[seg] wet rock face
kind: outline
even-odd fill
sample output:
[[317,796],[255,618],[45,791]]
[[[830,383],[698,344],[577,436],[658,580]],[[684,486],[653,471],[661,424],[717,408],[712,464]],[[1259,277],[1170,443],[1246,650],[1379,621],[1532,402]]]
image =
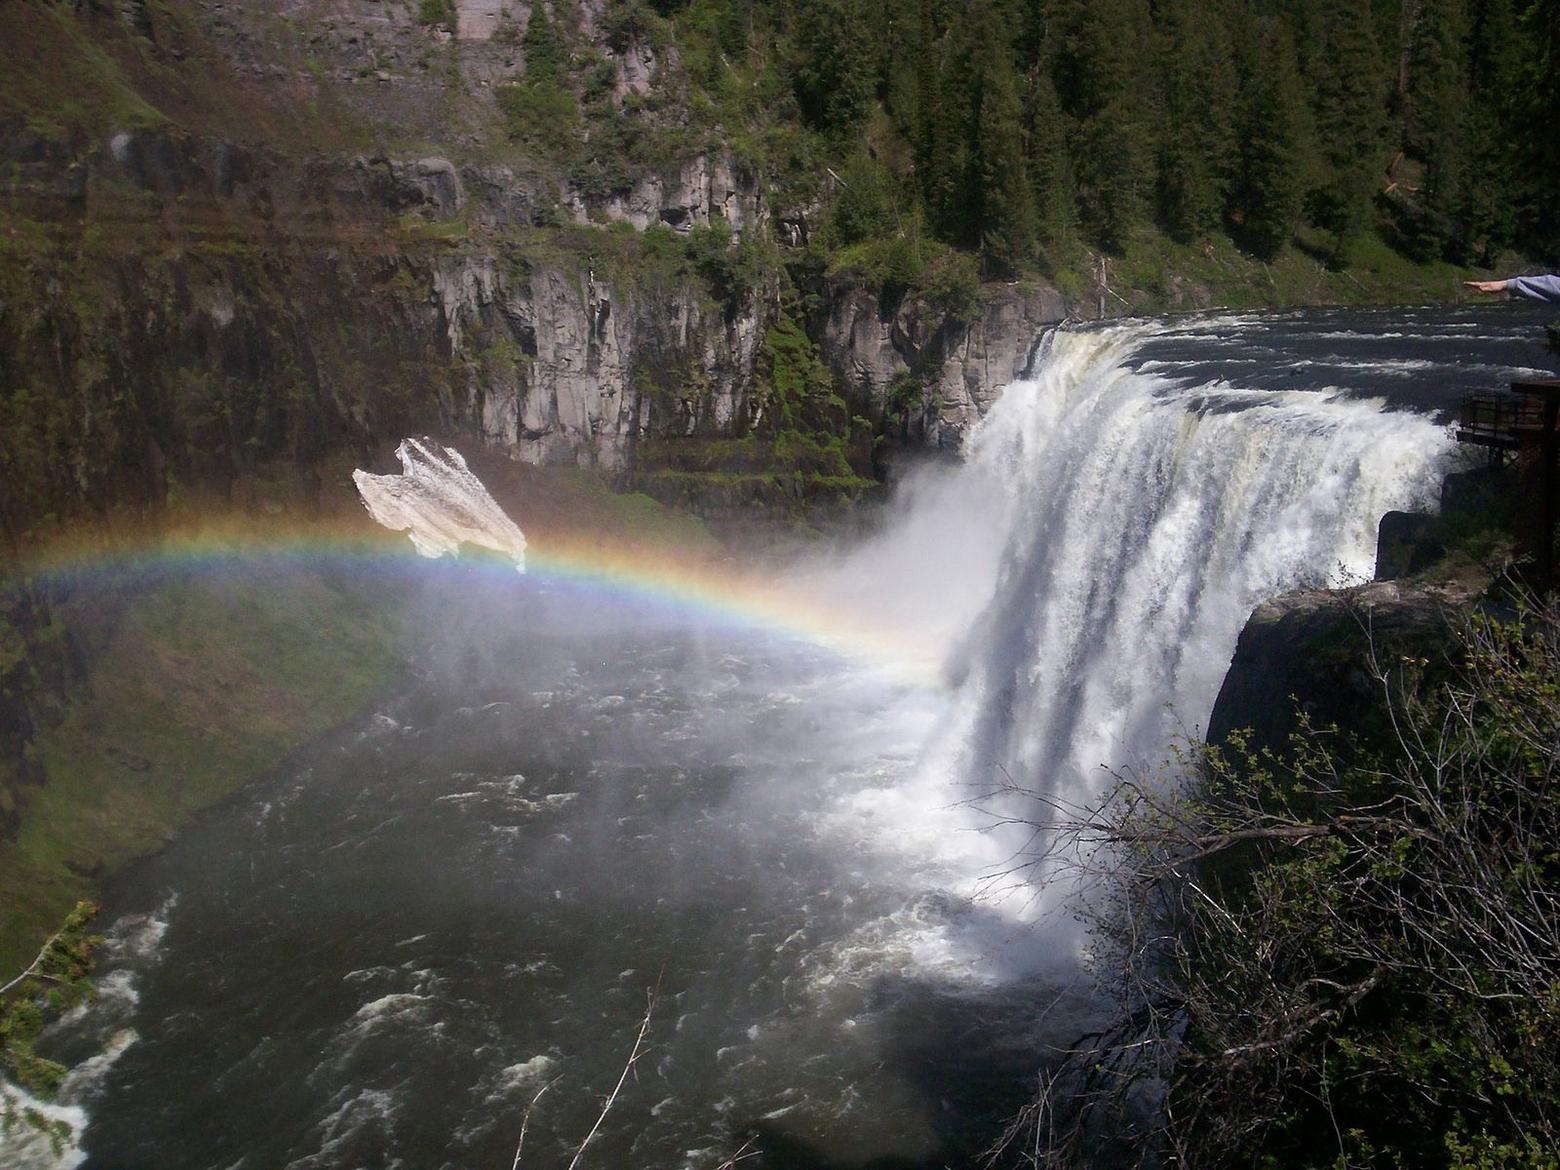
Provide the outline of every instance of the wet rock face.
[[1436,518],[1425,514],[1393,511],[1383,516],[1379,526],[1375,579],[1385,581],[1411,576],[1433,565],[1444,553],[1444,548],[1436,537],[1438,525]]
[[[700,288],[618,287],[575,270],[513,268],[491,253],[438,260],[431,274],[445,341],[462,372],[450,387],[446,409],[488,443],[527,463],[591,466],[614,472],[628,468],[637,439],[728,433],[745,425],[761,333],[761,305],[745,303],[730,313],[710,305]],[[640,372],[655,365],[703,372],[668,402]]]
[[57,718],[62,696],[81,679],[84,667],[81,652],[52,614],[46,601],[19,582],[9,581],[0,584],[0,842],[14,836],[32,792],[46,781],[44,770],[32,743],[40,727]]
[[1259,605],[1245,625],[1209,721],[1208,739],[1217,744],[1238,728],[1251,730],[1255,745],[1283,749],[1304,712],[1318,729],[1331,725],[1367,734],[1380,730],[1372,723],[1382,715],[1382,685],[1369,666],[1370,653],[1390,670],[1405,657],[1441,660],[1455,624],[1468,614],[1487,581],[1449,580],[1416,584],[1384,580],[1348,590],[1309,589],[1292,592]]
[[1005,286],[990,290],[978,320],[967,323],[948,320],[914,299],[889,308],[872,291],[847,285],[834,291],[823,336],[823,350],[834,371],[855,398],[883,405],[906,378],[918,383],[906,423],[908,439],[946,451],[958,452],[972,429],[1008,383],[1026,373],[1034,340],[1043,329],[1064,319],[1067,310],[1055,289]]

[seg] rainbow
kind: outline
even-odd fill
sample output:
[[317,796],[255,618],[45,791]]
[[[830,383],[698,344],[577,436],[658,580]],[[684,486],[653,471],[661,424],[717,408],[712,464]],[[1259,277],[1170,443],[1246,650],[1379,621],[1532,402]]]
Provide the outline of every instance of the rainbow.
[[693,622],[734,625],[806,643],[887,674],[905,685],[932,689],[944,686],[939,662],[909,644],[901,631],[871,621],[794,587],[706,555],[685,555],[592,534],[528,534],[527,569],[522,577],[510,563],[478,556],[434,562],[417,554],[404,534],[385,531],[364,517],[359,521],[271,522],[246,518],[166,526],[154,532],[130,531],[52,543],[22,555],[18,567],[23,574],[62,584],[88,586],[95,580],[133,581],[172,573],[252,564],[344,567],[361,571],[427,569],[437,563],[458,571],[515,583],[516,589],[544,585],[657,608]]

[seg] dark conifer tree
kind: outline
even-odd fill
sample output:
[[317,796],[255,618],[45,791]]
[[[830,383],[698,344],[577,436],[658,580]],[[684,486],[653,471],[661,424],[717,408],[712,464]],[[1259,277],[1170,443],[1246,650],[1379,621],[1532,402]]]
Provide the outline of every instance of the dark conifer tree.
[[1222,6],[1207,0],[1171,0],[1159,11],[1164,24],[1164,115],[1160,138],[1160,186],[1163,223],[1175,238],[1186,240],[1210,234],[1221,225],[1236,158],[1234,116],[1238,103],[1238,84]]
[[1511,193],[1520,203],[1521,228],[1530,243],[1548,257],[1560,257],[1560,134],[1560,0],[1534,0],[1521,17],[1527,39],[1526,64],[1516,122],[1522,145],[1522,189]]
[[794,70],[798,103],[809,122],[821,129],[841,134],[853,131],[865,117],[876,92],[878,56],[873,24],[867,13],[867,0],[805,0],[799,6],[796,19],[797,58]]
[[556,27],[552,21],[542,0],[533,0],[522,44],[525,64],[525,78],[527,82],[554,82],[562,76],[568,59],[568,54]]
[[1419,194],[1413,243],[1420,257],[1428,258],[1443,254],[1452,259],[1464,259],[1472,241],[1465,218],[1467,171],[1467,106],[1465,64],[1465,24],[1462,0],[1419,0],[1404,98],[1404,148],[1424,162],[1423,186]]
[[1066,243],[1071,239],[1077,227],[1076,189],[1068,143],[1068,119],[1062,109],[1048,68],[1042,66],[1036,72],[1031,84],[1028,126],[1028,172],[1035,190],[1035,209],[1037,233],[1043,242]]
[[1464,189],[1463,216],[1475,254],[1480,263],[1490,264],[1498,252],[1515,241],[1518,220],[1520,135],[1518,130],[1521,75],[1521,40],[1511,0],[1476,0],[1472,10],[1467,83],[1468,105],[1469,174]]
[[1106,249],[1119,249],[1134,228],[1148,220],[1154,169],[1154,144],[1147,87],[1152,75],[1142,66],[1151,60],[1151,26],[1146,0],[1065,0],[1057,5],[1058,42],[1056,79],[1063,106],[1078,122],[1073,152],[1081,218],[1088,232]]
[[1369,8],[1355,0],[1327,0],[1323,34],[1324,53],[1318,87],[1316,122],[1326,169],[1314,203],[1319,224],[1334,233],[1333,261],[1343,262],[1352,243],[1374,225],[1373,200],[1381,185],[1386,98],[1380,55]]
[[1310,146],[1304,92],[1296,65],[1293,39],[1285,22],[1270,18],[1257,31],[1259,40],[1248,85],[1242,132],[1243,145],[1238,203],[1242,241],[1261,257],[1272,258],[1293,234],[1300,220],[1309,168]]
[[[1424,256],[1490,260],[1509,245],[1545,256],[1560,249],[1560,120],[1560,0],[901,0],[883,5],[870,0],[649,0],[659,12],[764,72],[766,91],[797,104],[818,137],[800,136],[798,154],[843,161],[862,151],[886,177],[914,175],[896,195],[896,218],[960,248],[983,250],[989,267],[1005,270],[1074,237],[1117,250],[1141,227],[1156,227],[1185,242],[1228,229],[1242,246],[1269,257],[1310,226],[1330,232],[1332,259],[1341,263],[1390,206],[1398,213],[1394,242]],[[566,78],[567,48],[540,2],[525,43],[534,76]],[[898,133],[868,123],[880,109]]]
[[993,268],[1006,272],[1032,256],[1034,248],[1034,200],[1025,160],[1022,98],[1018,78],[1007,51],[999,47],[990,54],[982,77],[975,154],[975,164],[980,215],[981,246]]
[[923,110],[923,126],[926,145],[922,186],[931,223],[942,239],[966,247],[978,247],[980,242],[980,206],[977,189],[978,177],[975,167],[980,61],[991,47],[978,43],[970,22],[961,13],[937,40],[934,53],[935,85],[930,87]]

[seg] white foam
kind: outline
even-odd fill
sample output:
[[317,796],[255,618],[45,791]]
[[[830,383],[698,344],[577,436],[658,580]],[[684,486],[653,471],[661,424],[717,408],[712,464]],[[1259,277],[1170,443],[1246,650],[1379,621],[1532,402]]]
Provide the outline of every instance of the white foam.
[[358,1009],[349,1023],[349,1027],[367,1028],[386,1020],[402,1018],[415,1018],[423,1014],[430,1000],[429,996],[403,992],[389,994],[365,1004]]
[[[911,969],[953,986],[1002,983],[1075,956],[1079,942],[1067,923],[1039,932],[1033,926],[1061,907],[1036,893],[1032,830],[1020,822],[1037,811],[1016,786],[1084,802],[1108,780],[1107,768],[1163,757],[1182,724],[1195,732],[1207,718],[1245,620],[1256,603],[1298,585],[1367,578],[1373,573],[1377,523],[1384,512],[1433,502],[1451,439],[1433,420],[1335,389],[1260,390],[1220,381],[1187,386],[1131,366],[1139,345],[1166,332],[1160,325],[1135,324],[1058,335],[1033,380],[1012,383],[973,435],[966,464],[912,480],[889,532],[798,578],[845,613],[866,606],[923,635],[958,685],[952,697],[883,696],[860,677],[827,680],[833,706],[852,713],[862,743],[817,748],[836,762],[837,787],[820,790],[811,828],[877,884],[905,888],[903,907],[862,924],[824,953],[812,953],[804,933],[779,943],[779,952],[807,955],[809,977],[821,994],[836,980],[855,988],[889,971]],[[1224,317],[1179,330],[1216,335],[1248,320]],[[890,742],[906,748],[906,756],[883,754]]]
[[56,1149],[49,1136],[22,1120],[9,1133],[0,1128],[0,1162],[9,1170],[73,1170],[85,1161],[86,1153],[78,1144],[87,1121],[86,1112],[79,1107],[41,1101],[10,1085],[0,1081],[0,1096],[15,1110],[34,1112],[48,1123],[62,1123],[69,1127],[69,1134]]
[[73,1170],[85,1161],[87,1155],[80,1142],[89,1119],[85,1104],[112,1066],[140,1038],[132,1028],[120,1028],[111,1035],[102,1050],[71,1069],[61,1084],[55,1101],[42,1101],[0,1080],[0,1094],[18,1110],[35,1112],[49,1123],[63,1123],[69,1129],[56,1147],[50,1136],[23,1122],[8,1133],[0,1128],[0,1164],[8,1170]]
[[531,1095],[556,1074],[559,1064],[556,1057],[546,1054],[539,1054],[524,1061],[499,1069],[491,1078],[487,1086],[486,1098],[491,1104],[522,1094]]
[[[343,1095],[337,1108],[319,1123],[318,1130],[321,1136],[321,1143],[316,1153],[287,1163],[287,1170],[334,1170],[339,1167],[361,1164],[364,1134],[376,1129],[392,1131],[397,1102],[394,1092],[382,1089],[366,1089],[350,1096]],[[374,1163],[388,1170],[396,1170],[404,1163],[393,1156]],[[388,1140],[378,1144],[393,1149],[393,1143]],[[348,1150],[357,1156],[349,1159]]]

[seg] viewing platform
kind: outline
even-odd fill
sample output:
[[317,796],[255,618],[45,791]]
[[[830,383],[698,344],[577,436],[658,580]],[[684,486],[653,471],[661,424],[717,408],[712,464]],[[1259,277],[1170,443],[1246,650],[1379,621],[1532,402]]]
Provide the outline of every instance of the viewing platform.
[[1509,453],[1515,457],[1528,499],[1534,504],[1538,526],[1533,538],[1540,581],[1554,582],[1554,550],[1556,530],[1560,520],[1560,378],[1513,381],[1508,391],[1470,395],[1461,405],[1456,434],[1458,441],[1489,448],[1492,463],[1499,465]]
[[1509,390],[1470,395],[1461,405],[1456,434],[1458,441],[1486,447],[1495,451],[1518,452],[1528,449],[1542,451],[1547,435],[1552,441],[1556,431],[1557,416],[1560,412],[1560,378],[1512,382]]

